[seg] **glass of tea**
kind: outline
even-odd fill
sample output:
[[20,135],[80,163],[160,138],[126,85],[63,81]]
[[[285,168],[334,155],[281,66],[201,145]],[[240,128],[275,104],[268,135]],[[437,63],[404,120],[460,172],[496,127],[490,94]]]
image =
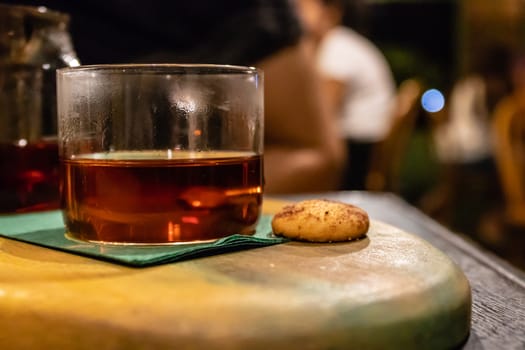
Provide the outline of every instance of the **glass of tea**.
[[233,234],[252,234],[261,212],[263,185],[263,74],[259,69],[249,67],[218,65],[133,64],[129,65],[100,65],[58,69],[57,76],[59,159],[61,166],[61,205],[67,231],[72,238],[103,243],[132,244],[166,244],[208,241]]

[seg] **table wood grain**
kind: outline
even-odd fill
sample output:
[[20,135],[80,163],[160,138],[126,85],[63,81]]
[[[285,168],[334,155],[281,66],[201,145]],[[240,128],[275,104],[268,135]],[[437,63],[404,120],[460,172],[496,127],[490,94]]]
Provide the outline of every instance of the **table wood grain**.
[[475,243],[452,232],[427,216],[394,194],[362,192],[333,192],[326,193],[280,196],[283,200],[296,201],[308,198],[325,198],[339,200],[357,205],[368,211],[372,219],[379,220],[390,224],[421,237],[446,254],[460,267],[467,277],[471,286],[473,301],[471,334],[463,349],[512,349],[521,350],[525,349],[525,274]]

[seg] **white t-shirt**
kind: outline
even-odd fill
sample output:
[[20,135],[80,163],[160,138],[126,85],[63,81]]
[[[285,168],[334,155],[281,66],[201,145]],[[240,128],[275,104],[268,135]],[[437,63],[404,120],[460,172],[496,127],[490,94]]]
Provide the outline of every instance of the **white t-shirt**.
[[345,93],[340,119],[340,129],[344,138],[358,141],[371,142],[381,140],[390,128],[396,87],[388,62],[378,48],[366,38],[346,27],[338,27],[333,29],[323,38],[318,51],[318,66],[320,73],[326,77],[343,82],[347,87]]

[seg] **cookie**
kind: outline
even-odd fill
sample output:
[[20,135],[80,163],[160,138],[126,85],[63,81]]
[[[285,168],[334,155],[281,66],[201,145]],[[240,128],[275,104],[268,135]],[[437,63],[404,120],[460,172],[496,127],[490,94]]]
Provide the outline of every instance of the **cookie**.
[[337,201],[322,199],[314,199],[298,202],[284,207],[272,218],[272,227],[274,234],[292,239],[315,242],[336,242],[352,240],[362,237],[367,233],[369,226],[369,218],[367,213],[362,209],[353,205]]

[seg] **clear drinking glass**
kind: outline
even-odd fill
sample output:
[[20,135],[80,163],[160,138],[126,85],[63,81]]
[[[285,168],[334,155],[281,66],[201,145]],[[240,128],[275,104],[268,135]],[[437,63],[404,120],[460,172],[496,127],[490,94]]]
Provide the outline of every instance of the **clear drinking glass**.
[[0,4],[0,213],[8,213],[55,209],[59,208],[59,180],[58,147],[56,139],[56,98],[55,71],[57,67],[79,66],[68,29],[69,18],[67,14],[49,10],[44,7],[36,7],[5,4]]
[[135,64],[131,65],[100,65],[58,69],[57,77],[59,155],[61,166],[61,204],[67,230],[72,237],[83,240],[113,243],[172,243],[206,241],[236,233],[252,234],[261,212],[263,185],[263,73],[255,68],[220,65]]

